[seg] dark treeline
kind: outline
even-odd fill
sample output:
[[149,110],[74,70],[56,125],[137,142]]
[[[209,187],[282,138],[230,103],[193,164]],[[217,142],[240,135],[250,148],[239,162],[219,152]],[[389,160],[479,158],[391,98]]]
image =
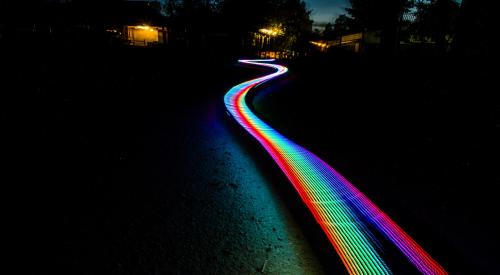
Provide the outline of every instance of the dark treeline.
[[199,39],[208,34],[226,34],[232,43],[231,45],[235,47],[248,37],[249,33],[256,32],[261,28],[277,27],[285,33],[280,45],[284,48],[304,47],[307,43],[312,29],[311,13],[302,0],[168,0],[163,7],[163,11],[169,19],[175,33],[180,34],[184,33],[189,36],[188,41]]
[[[280,28],[284,34],[280,42],[282,47],[289,49],[306,46],[312,29],[311,12],[302,0],[168,0],[159,2],[150,1],[148,5],[156,14],[148,16],[149,21],[167,26],[169,30],[170,42],[177,42],[185,46],[194,47],[203,46],[206,42],[207,36],[213,36],[224,37],[227,46],[233,48],[241,47],[249,38],[249,34],[262,28],[275,27]],[[111,0],[102,1],[94,0],[77,0],[59,1],[40,0],[24,2],[17,1],[3,2],[0,14],[0,34],[4,28],[4,36],[7,36],[8,30],[19,26],[28,27],[38,24],[46,24],[63,29],[68,29],[68,27],[85,25],[90,29],[101,31],[110,26],[130,23],[132,21],[139,23],[150,23],[140,19],[132,20],[136,15],[148,13],[129,7],[136,3],[145,4],[139,1]]]
[[384,1],[362,0],[350,0],[351,6],[333,22],[327,24],[322,35],[323,39],[331,39],[343,35],[356,32],[376,32],[380,39],[380,49],[386,53],[398,53],[401,42],[422,47],[432,47],[436,53],[459,52],[472,54],[487,53],[492,53],[493,24],[491,3],[486,1],[426,0],[396,0]]
[[460,9],[460,15],[457,19],[457,30],[455,38],[457,45],[457,51],[470,55],[485,54],[483,53],[498,55],[498,50],[492,45],[497,33],[496,24],[494,21],[494,13],[496,13],[494,6],[495,1],[481,0],[464,0]]
[[[358,32],[371,32],[376,34],[381,52],[389,54],[399,53],[400,49],[400,42],[419,48],[432,48],[436,53],[461,52],[470,54],[489,53],[495,49],[492,47],[493,29],[492,9],[490,1],[421,0],[391,0],[385,1],[363,0],[350,0],[350,7],[333,22],[327,24],[320,38],[329,40],[342,35]],[[312,33],[311,11],[302,0],[166,0],[159,2],[150,2],[153,11],[148,17],[151,21],[160,22],[169,28],[170,42],[193,48],[203,47],[210,43],[210,37],[222,38],[224,47],[237,50],[244,45],[249,45],[252,38],[251,33],[257,33],[260,28],[273,27],[284,31],[284,35],[273,41],[276,49],[307,51]],[[1,1],[0,6],[0,43],[10,39],[9,33],[15,25],[30,28],[37,24],[47,24],[53,29],[66,29],[70,26],[86,24],[90,28],[101,30],[108,26],[128,23],[138,14],[149,13],[135,8],[130,8],[132,1],[118,0],[32,0],[28,1]],[[135,22],[140,22],[140,18],[136,18]],[[216,47],[222,47],[220,42]]]

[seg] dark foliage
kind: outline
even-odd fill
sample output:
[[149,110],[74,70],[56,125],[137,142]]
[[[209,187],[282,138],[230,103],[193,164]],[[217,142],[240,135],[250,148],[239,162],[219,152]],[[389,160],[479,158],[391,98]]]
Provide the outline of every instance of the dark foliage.
[[381,48],[387,53],[394,53],[397,48],[397,44],[399,40],[398,35],[398,31],[403,14],[412,6],[413,2],[409,0],[389,0],[385,1],[367,0],[350,0],[351,8],[346,9],[348,13],[354,20],[357,25],[364,30],[381,30]]

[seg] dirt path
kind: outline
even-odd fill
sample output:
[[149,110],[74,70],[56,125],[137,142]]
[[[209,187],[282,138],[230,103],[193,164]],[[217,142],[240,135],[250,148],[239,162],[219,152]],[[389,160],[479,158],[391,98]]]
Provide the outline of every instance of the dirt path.
[[[182,130],[173,136],[169,125],[159,125],[165,136],[165,143],[176,140],[158,155],[160,163],[174,163],[177,158],[176,167],[156,167],[152,174],[164,174],[157,184],[171,185],[175,189],[166,193],[165,198],[158,197],[166,203],[165,213],[160,213],[166,220],[162,222],[165,230],[165,264],[158,269],[162,272],[186,273],[249,274],[255,273],[278,274],[322,274],[323,270],[286,203],[272,185],[282,182],[270,182],[256,164],[256,160],[250,151],[259,147],[247,148],[241,141],[241,136],[234,135],[231,123],[221,107],[221,103],[215,99],[211,102],[204,103],[193,113],[187,115],[179,125],[190,125],[189,129]],[[152,147],[145,150],[158,150]],[[148,144],[157,144],[158,140]]]

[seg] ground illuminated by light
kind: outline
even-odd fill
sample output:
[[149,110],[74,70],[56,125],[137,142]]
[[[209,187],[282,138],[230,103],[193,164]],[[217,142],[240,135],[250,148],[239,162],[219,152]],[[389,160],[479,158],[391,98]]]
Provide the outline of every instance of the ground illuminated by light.
[[350,274],[392,274],[391,269],[384,258],[383,249],[371,230],[375,229],[388,240],[393,243],[416,269],[425,274],[446,274],[447,272],[421,247],[389,217],[382,211],[352,184],[326,163],[312,153],[282,135],[260,119],[250,110],[245,101],[246,96],[251,89],[262,83],[284,74],[288,71],[287,67],[268,63],[274,60],[240,60],[241,63],[272,68],[277,72],[255,79],[250,80],[233,87],[225,96],[224,100],[228,111],[243,128],[259,141],[286,175],[325,233],[337,252],[346,268]]

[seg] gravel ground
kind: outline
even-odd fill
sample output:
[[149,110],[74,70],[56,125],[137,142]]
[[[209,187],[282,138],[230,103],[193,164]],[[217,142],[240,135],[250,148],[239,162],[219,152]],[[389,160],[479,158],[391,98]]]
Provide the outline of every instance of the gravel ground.
[[[170,169],[158,167],[160,173],[183,175],[180,184],[176,184],[174,192],[167,195],[164,215],[169,218],[165,221],[165,233],[160,235],[168,235],[165,268],[176,273],[195,273],[240,274],[266,273],[271,274],[323,274],[323,269],[304,235],[300,221],[292,215],[286,200],[282,198],[285,194],[276,189],[275,184],[286,184],[286,181],[274,181],[259,168],[254,150],[262,150],[255,144],[242,144],[243,129],[237,129],[223,112],[220,98],[196,108],[194,112],[186,115],[183,125],[191,125],[190,129],[176,134],[176,141],[165,146],[182,147],[182,157],[166,153],[175,149],[167,149],[158,155],[160,162],[172,163],[171,158],[178,158],[179,163]],[[272,164],[269,160],[265,160],[266,165]],[[158,149],[147,147],[147,151]],[[165,182],[172,182],[166,177]]]
[[15,244],[11,253],[21,259],[18,270],[25,274],[284,274],[321,274],[330,270],[343,270],[336,256],[294,191],[269,157],[225,113],[222,97],[231,86],[264,72],[235,66],[233,59],[227,62],[193,57],[172,57],[162,52],[122,49],[106,50],[70,49],[55,47],[6,49],[14,59],[6,59],[7,74],[3,74],[4,87],[9,87],[3,102],[2,117],[5,122],[8,166],[6,176],[12,219],[7,228]]

